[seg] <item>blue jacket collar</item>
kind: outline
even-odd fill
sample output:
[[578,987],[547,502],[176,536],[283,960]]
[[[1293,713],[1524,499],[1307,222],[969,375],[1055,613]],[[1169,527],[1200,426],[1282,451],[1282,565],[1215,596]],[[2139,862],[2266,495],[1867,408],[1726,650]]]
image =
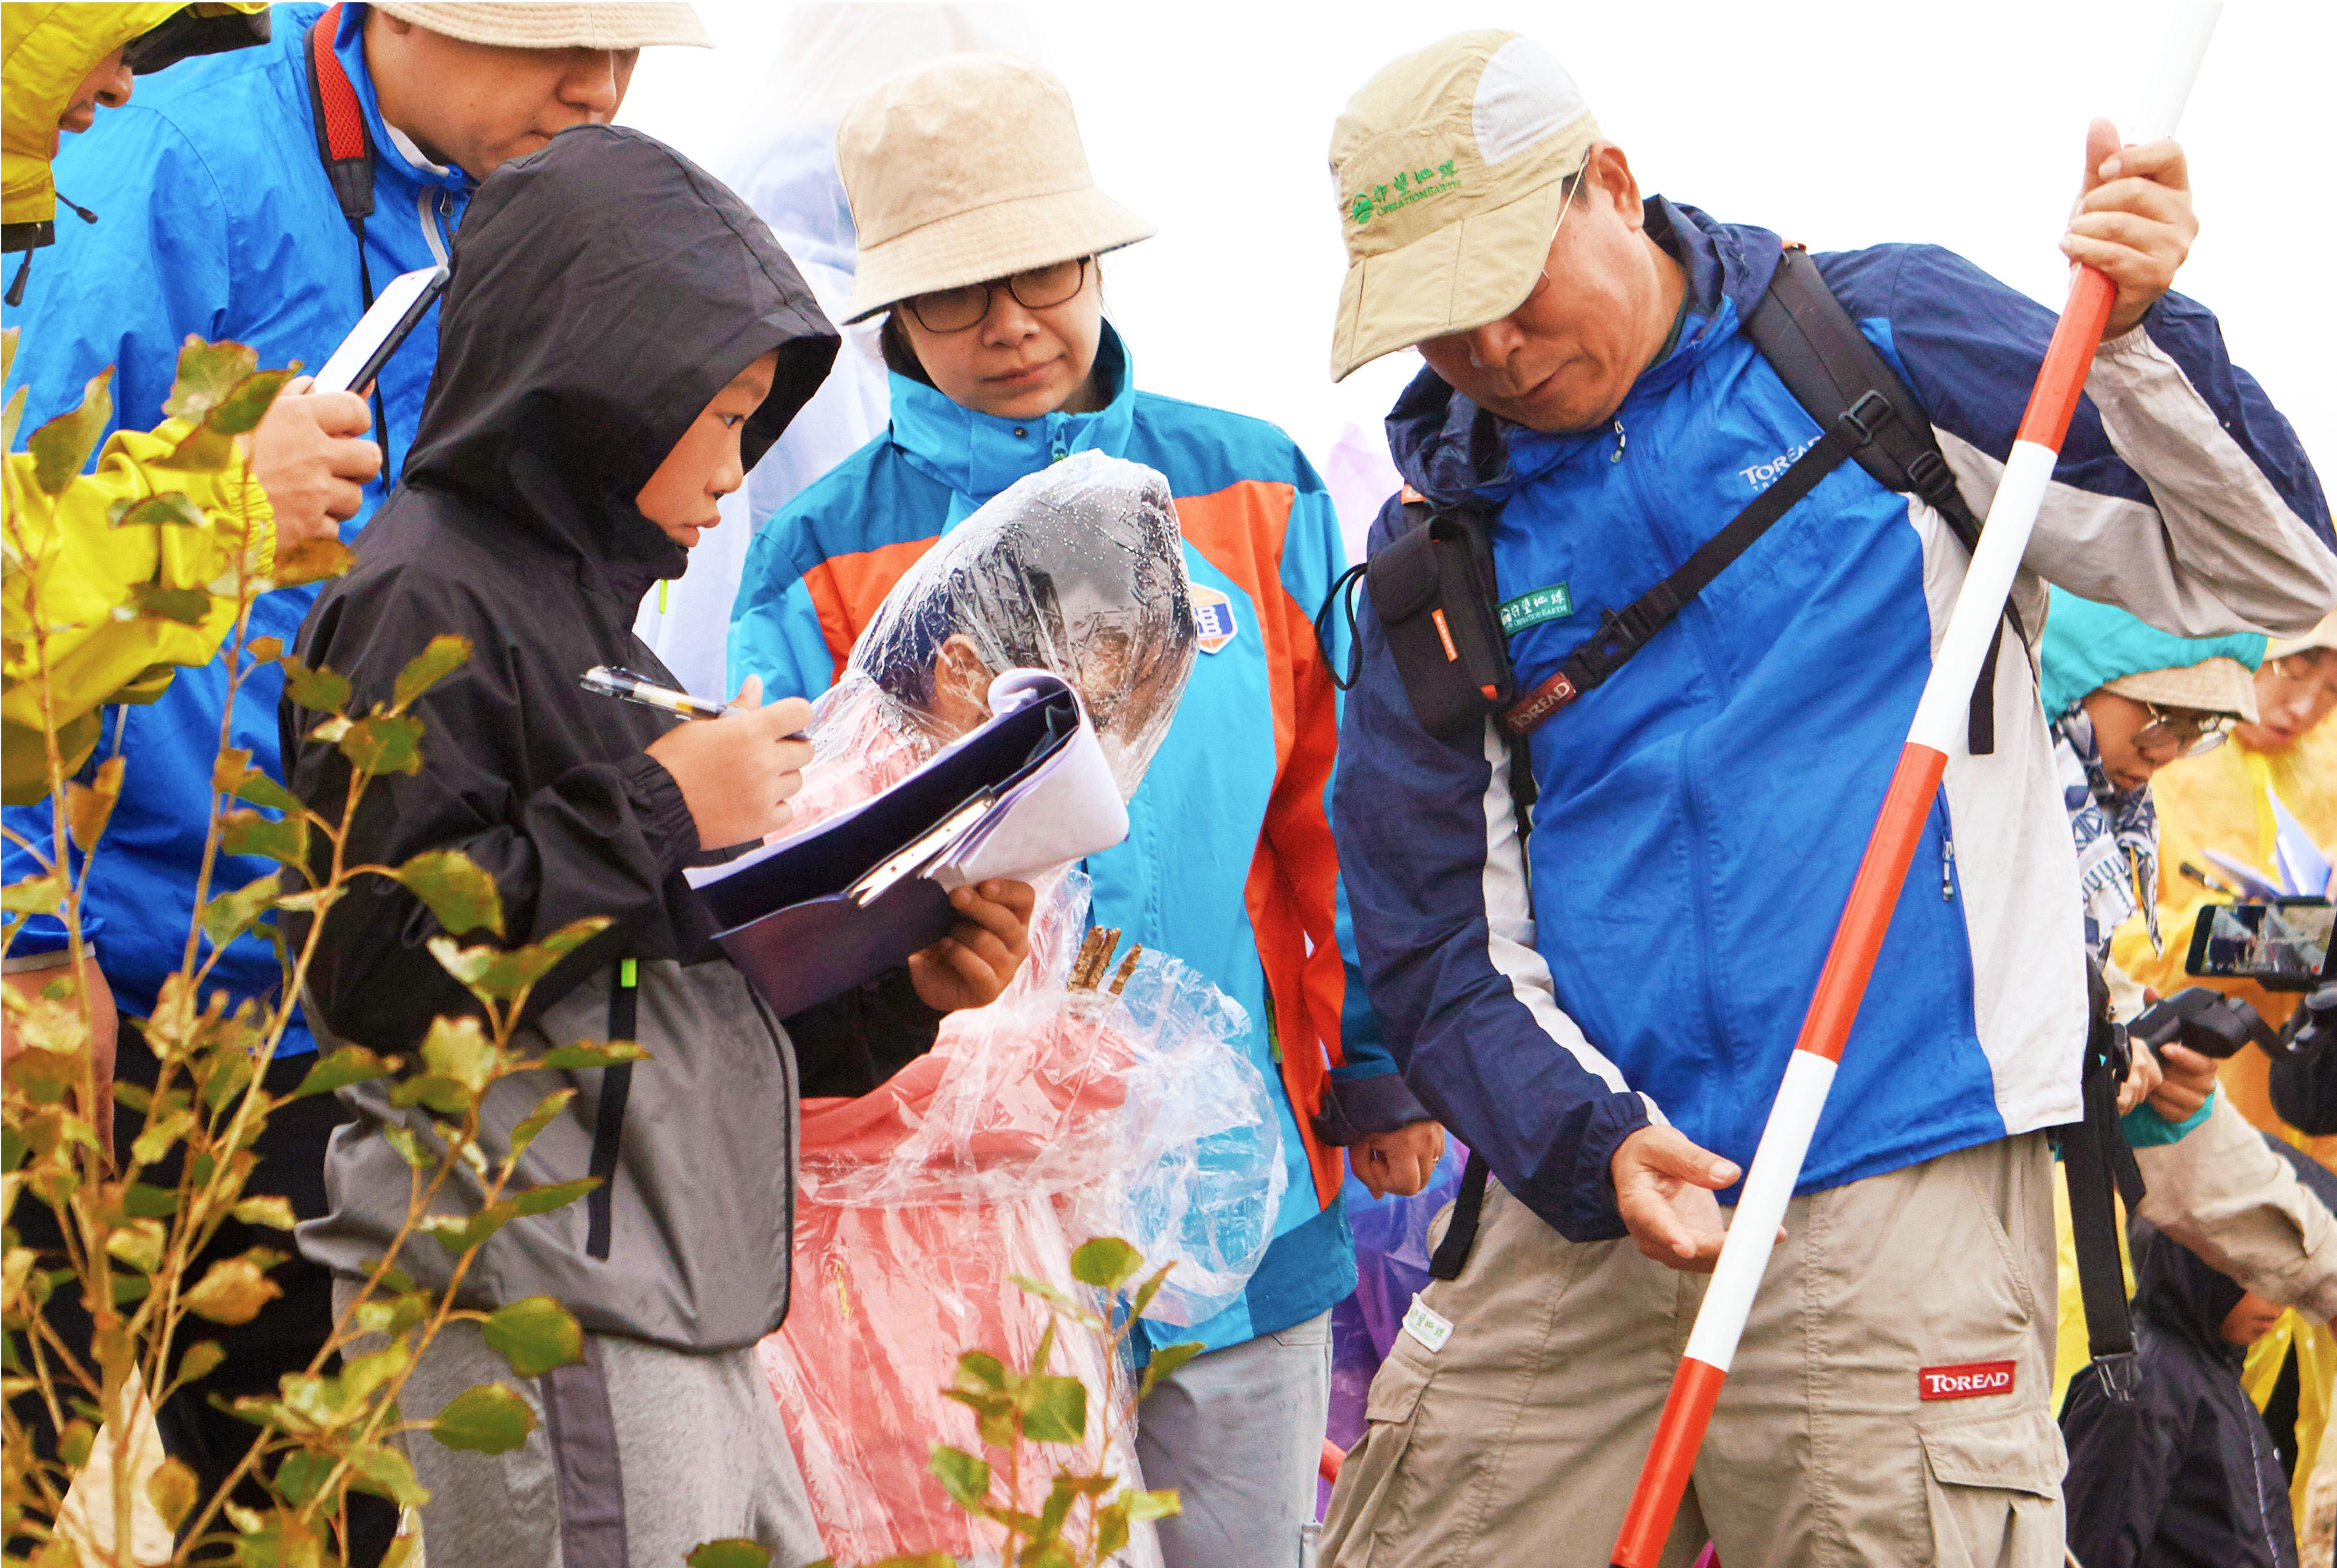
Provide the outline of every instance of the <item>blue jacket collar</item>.
[[1076,451],[1092,450],[1122,456],[1132,434],[1134,406],[1132,372],[1125,345],[1114,327],[1105,323],[1095,369],[1112,394],[1105,408],[1088,414],[1055,413],[1019,421],[984,414],[963,407],[926,384],[895,373],[891,377],[891,441],[912,467],[947,485],[958,499],[949,520],[952,523],[1017,481]]
[[[1480,409],[1424,368],[1402,394],[1386,421],[1391,451],[1406,482],[1438,504],[1453,504],[1474,491],[1496,502],[1584,447],[1606,439],[1606,432],[1554,434],[1530,431],[1489,416],[1481,433]],[[1767,229],[1719,223],[1700,210],[1654,195],[1644,204],[1648,234],[1683,263],[1688,274],[1685,319],[1678,342],[1666,357],[1641,374],[1624,401],[1626,413],[1635,400],[1660,394],[1682,380],[1701,359],[1730,337],[1769,285],[1783,246]]]
[[369,5],[347,3],[341,12],[333,47],[358,97],[375,149],[376,183],[386,174],[410,190],[421,187],[443,188],[464,196],[476,183],[462,170],[451,167],[441,173],[416,166],[399,151],[382,117],[365,55],[363,34]]

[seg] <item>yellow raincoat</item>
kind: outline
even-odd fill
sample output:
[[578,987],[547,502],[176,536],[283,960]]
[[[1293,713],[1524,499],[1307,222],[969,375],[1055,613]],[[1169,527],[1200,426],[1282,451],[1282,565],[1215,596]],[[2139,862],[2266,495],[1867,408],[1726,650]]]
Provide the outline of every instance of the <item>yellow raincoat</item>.
[[[43,683],[34,677],[43,654],[32,632],[46,626],[47,722],[57,729],[68,773],[87,757],[98,739],[99,707],[112,701],[152,701],[167,683],[171,667],[208,663],[230,628],[234,601],[212,599],[192,625],[152,614],[117,618],[142,583],[166,590],[199,589],[212,582],[249,547],[254,571],[265,575],[273,559],[274,516],[238,450],[218,471],[152,468],[192,432],[188,423],[173,419],[152,433],[119,431],[104,443],[96,472],[78,478],[54,499],[34,482],[35,461],[28,452],[7,454],[5,501],[5,590],[0,596],[5,690],[0,696],[0,794],[10,804],[36,800],[46,791]],[[0,180],[7,228],[52,222],[57,203],[49,164],[58,139],[58,120],[77,85],[101,60],[188,7],[182,4],[103,5],[13,3],[0,8]],[[185,496],[207,524],[112,527],[108,511],[116,503],[174,492]],[[222,9],[258,12],[259,4],[238,4]]]
[[[2293,1014],[2299,998],[2240,980],[2201,980],[2183,969],[2197,911],[2218,898],[2178,872],[2183,862],[2217,875],[2203,851],[2211,847],[2268,872],[2272,869],[2273,821],[2264,791],[2268,784],[2319,845],[2337,845],[2337,722],[2325,719],[2283,752],[2259,754],[2235,738],[2203,756],[2179,761],[2162,770],[2152,782],[2160,834],[2158,917],[2166,950],[2155,953],[2138,919],[2117,932],[2112,956],[2128,976],[2165,996],[2193,984],[2205,984],[2250,1002],[2275,1027]],[[2332,1378],[2337,1377],[2337,1339],[2327,1326],[2290,1311],[2248,1352],[2243,1382],[2260,1409],[2266,1404],[2293,1343],[2300,1364],[2299,1459],[2293,1498],[2302,1523],[2305,1488],[2332,1411]],[[2281,1121],[2269,1102],[2267,1057],[2250,1047],[2225,1063],[2217,1075],[2223,1091],[2248,1121],[2303,1149],[2324,1164],[2337,1166],[2337,1137],[2308,1137]]]

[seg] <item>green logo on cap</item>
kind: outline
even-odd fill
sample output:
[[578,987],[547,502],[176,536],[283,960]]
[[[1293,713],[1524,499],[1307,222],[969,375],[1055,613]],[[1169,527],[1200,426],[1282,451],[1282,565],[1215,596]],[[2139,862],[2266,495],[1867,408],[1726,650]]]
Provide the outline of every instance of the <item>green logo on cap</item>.
[[1456,188],[1461,181],[1455,172],[1455,160],[1448,159],[1436,165],[1397,171],[1388,182],[1376,185],[1350,198],[1347,206],[1348,218],[1359,226],[1382,214]]

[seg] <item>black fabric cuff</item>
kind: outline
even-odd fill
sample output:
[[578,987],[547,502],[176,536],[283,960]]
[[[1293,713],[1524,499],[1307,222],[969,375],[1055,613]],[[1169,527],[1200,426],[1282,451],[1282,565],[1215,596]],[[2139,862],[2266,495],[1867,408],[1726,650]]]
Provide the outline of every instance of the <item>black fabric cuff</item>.
[[1367,1136],[1435,1119],[1413,1094],[1399,1073],[1388,1073],[1345,1079],[1328,1078],[1321,1108],[1313,1118],[1313,1128],[1318,1140],[1326,1146],[1349,1146]]
[[669,876],[693,862],[700,851],[699,833],[677,780],[655,757],[644,751],[620,764],[625,795],[640,822],[643,837],[662,874]]
[[1583,1103],[1563,1118],[1543,1164],[1516,1195],[1569,1242],[1585,1242],[1619,1239],[1628,1233],[1620,1218],[1611,1175],[1611,1159],[1624,1139],[1652,1123],[1645,1100],[1636,1093],[1617,1092]]

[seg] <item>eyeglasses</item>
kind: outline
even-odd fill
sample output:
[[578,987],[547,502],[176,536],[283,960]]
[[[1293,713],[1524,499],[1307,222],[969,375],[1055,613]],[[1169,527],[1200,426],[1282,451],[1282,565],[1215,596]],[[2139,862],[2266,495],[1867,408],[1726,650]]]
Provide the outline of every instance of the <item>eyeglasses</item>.
[[2337,657],[2323,657],[2320,649],[2309,649],[2268,661],[2268,667],[2283,681],[2301,686],[2317,685],[2316,699],[2337,699]]
[[2173,751],[2176,756],[2190,757],[2205,755],[2223,744],[2238,721],[2232,716],[2187,709],[2164,710],[2146,703],[2143,705],[2151,720],[2134,734],[2133,745],[2141,753]]
[[1091,258],[1081,258],[1019,271],[1005,278],[912,296],[904,303],[925,331],[946,335],[971,329],[986,318],[993,300],[993,291],[1002,287],[1025,308],[1041,309],[1064,304],[1081,291]]

